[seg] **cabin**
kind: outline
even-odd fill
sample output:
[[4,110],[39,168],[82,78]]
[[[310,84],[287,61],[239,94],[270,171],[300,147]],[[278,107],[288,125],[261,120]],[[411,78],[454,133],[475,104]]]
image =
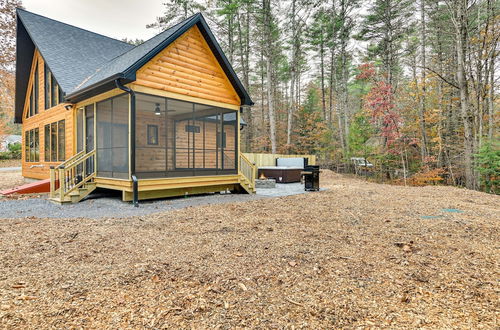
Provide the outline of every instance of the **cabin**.
[[253,102],[234,71],[202,15],[197,14],[179,23],[141,44],[136,46],[23,10],[17,9],[17,41],[15,122],[21,123],[23,132],[22,173],[24,177],[50,181],[50,199],[62,203],[79,201],[98,187],[121,191],[123,201],[133,201],[136,206],[137,200],[232,190],[250,193],[255,193],[256,167],[240,152],[240,130],[245,123],[240,119],[242,111],[248,111]]

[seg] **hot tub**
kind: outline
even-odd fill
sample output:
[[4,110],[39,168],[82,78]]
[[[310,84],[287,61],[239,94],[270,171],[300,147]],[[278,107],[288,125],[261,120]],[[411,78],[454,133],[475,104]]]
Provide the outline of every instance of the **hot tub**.
[[267,178],[275,179],[277,183],[284,183],[301,182],[301,173],[304,169],[301,167],[277,166],[265,166],[263,167],[259,167],[258,172],[258,177],[261,177],[262,174]]

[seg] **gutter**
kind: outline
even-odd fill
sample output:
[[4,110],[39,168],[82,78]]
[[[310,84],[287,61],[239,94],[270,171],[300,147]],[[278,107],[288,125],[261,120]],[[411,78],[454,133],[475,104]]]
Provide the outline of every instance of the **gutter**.
[[136,147],[136,101],[135,92],[131,89],[123,85],[120,81],[120,79],[116,79],[115,82],[116,87],[130,94],[130,149],[131,157],[129,167],[130,165],[130,173],[133,184],[133,204],[135,207],[139,207],[138,200],[138,180],[136,176],[136,159],[135,155]]
[[72,101],[72,103],[76,103],[82,99],[82,96],[89,92],[91,92],[97,88],[101,86],[107,84],[105,83],[115,82],[115,86],[116,85],[116,81],[123,78],[123,75],[120,73],[116,74],[114,74],[114,75],[103,80],[97,82],[75,93],[70,93],[66,95],[66,100]]

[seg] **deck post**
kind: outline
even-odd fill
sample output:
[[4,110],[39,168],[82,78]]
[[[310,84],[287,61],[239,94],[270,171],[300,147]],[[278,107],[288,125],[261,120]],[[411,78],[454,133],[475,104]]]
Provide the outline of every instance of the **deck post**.
[[55,171],[54,166],[51,165],[50,168],[50,191],[49,195],[52,199],[55,195]]
[[61,202],[64,200],[65,182],[65,173],[64,175],[65,170],[63,166],[62,168],[59,168],[59,190],[60,200]]

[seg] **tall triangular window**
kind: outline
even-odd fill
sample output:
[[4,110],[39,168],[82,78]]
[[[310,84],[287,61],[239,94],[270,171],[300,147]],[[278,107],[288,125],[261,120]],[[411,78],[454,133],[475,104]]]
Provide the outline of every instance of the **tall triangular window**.
[[46,109],[53,107],[62,102],[63,96],[62,90],[60,88],[55,78],[50,70],[45,63],[44,70],[44,74],[45,86],[44,90],[45,108]]
[[34,116],[34,115],[38,114],[39,104],[38,106],[39,86],[38,67],[38,63],[36,63],[35,66],[34,76],[33,79],[33,83],[31,87],[29,101],[27,116],[28,117]]

